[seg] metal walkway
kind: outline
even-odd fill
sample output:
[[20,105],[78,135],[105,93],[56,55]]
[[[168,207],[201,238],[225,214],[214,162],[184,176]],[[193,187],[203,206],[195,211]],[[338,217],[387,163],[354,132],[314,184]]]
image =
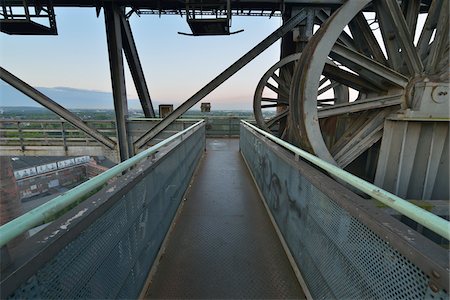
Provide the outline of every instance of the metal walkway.
[[303,293],[275,231],[248,170],[239,152],[239,139],[208,139],[206,152],[186,199],[184,206],[168,239],[165,252],[162,256],[145,297],[150,298],[188,298],[192,299],[219,298],[249,298],[268,299],[305,298]]

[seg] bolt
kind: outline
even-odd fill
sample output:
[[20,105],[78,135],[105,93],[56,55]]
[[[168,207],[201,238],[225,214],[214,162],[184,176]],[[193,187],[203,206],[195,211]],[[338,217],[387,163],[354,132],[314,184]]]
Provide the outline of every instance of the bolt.
[[444,91],[442,91],[437,94],[440,96],[444,96],[448,94],[448,92]]
[[434,293],[437,293],[439,290],[438,286],[434,283],[432,281],[431,283],[430,281],[429,286]]
[[440,275],[437,271],[433,270],[432,272],[432,276],[438,279],[440,278]]

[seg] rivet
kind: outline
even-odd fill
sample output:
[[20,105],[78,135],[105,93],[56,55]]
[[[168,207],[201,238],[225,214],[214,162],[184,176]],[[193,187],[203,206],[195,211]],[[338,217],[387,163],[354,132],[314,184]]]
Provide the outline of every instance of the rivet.
[[438,286],[434,283],[432,281],[431,283],[430,281],[429,286],[434,293],[437,293],[439,290]]
[[432,276],[439,279],[440,277],[440,275],[437,271],[433,270],[432,272]]

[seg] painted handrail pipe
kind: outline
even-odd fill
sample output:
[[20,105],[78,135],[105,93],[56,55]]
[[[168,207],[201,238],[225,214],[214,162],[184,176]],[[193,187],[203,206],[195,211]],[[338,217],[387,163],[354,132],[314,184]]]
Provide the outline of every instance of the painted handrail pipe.
[[243,124],[261,134],[281,146],[296,154],[347,183],[377,200],[420,224],[448,240],[450,240],[450,222],[411,203],[364,180],[346,171],[311,154],[276,137],[271,134],[252,125],[247,122],[242,120]]
[[153,146],[104,172],[93,178],[56,197],[42,205],[28,212],[5,224],[0,227],[0,247],[2,247],[10,241],[30,229],[42,223],[46,218],[50,217],[59,212],[90,192],[106,183],[112,178],[120,174],[124,171],[137,164],[137,163],[153,154],[159,149],[175,140],[205,122],[202,120],[198,122]]

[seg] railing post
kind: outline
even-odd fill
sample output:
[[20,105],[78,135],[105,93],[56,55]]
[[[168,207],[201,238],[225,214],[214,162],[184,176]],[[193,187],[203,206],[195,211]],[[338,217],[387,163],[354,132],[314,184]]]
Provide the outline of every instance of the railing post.
[[61,124],[61,128],[62,136],[64,151],[67,151],[68,150],[66,137],[65,126],[64,121],[62,121]]
[[23,138],[23,132],[22,134],[21,124],[20,126],[21,122],[19,121],[17,121],[17,125],[19,137],[20,145],[22,151],[26,150],[25,149]]

